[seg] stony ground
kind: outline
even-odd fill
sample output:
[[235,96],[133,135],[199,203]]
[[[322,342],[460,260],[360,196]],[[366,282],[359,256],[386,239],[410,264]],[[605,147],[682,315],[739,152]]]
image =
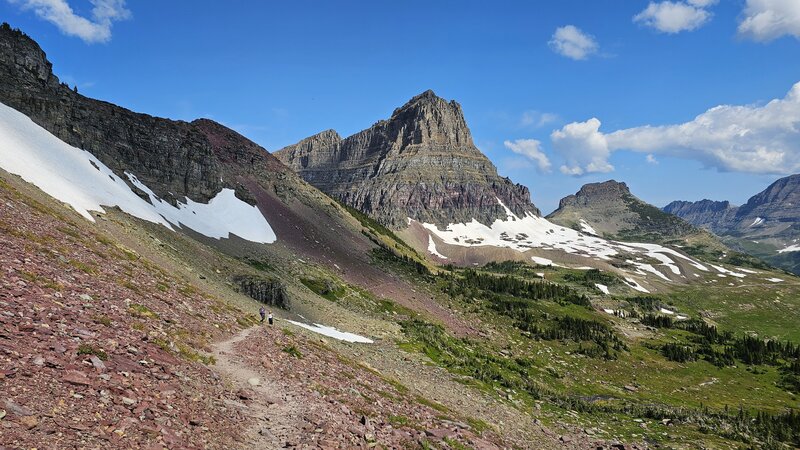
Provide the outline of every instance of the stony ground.
[[244,313],[189,283],[182,275],[164,271],[141,255],[66,212],[22,195],[0,180],[0,351],[0,449],[89,448],[343,448],[385,446],[392,448],[414,448],[436,442],[438,448],[458,448],[459,443],[474,448],[498,448],[503,439],[441,412],[439,405],[423,405],[403,387],[344,357],[321,341],[273,329],[253,328]]
[[216,300],[202,296],[184,282],[172,278],[125,248],[118,247],[103,237],[77,228],[45,206],[22,198],[7,189],[0,189],[0,412],[0,448],[231,448],[240,436],[240,414],[226,406],[229,395],[215,374],[199,361],[204,357],[195,350],[224,335],[214,324],[236,324],[235,313],[222,307]]
[[329,347],[325,339],[301,336],[284,327],[266,327],[247,329],[230,340],[220,344],[216,353],[218,360],[217,367],[231,383],[229,389],[241,399],[241,411],[257,418],[257,426],[248,433],[246,442],[254,448],[296,447],[333,449],[342,448],[413,448],[428,445],[446,449],[453,448],[496,449],[503,445],[503,440],[492,432],[478,429],[435,403],[423,404],[403,386],[384,377],[357,362],[345,358]]

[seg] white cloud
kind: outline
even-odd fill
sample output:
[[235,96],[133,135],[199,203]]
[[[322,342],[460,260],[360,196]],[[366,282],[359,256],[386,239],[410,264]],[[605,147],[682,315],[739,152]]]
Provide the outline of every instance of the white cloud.
[[75,13],[66,0],[9,0],[10,3],[19,5],[26,10],[32,10],[39,17],[57,26],[64,34],[78,37],[88,43],[108,42],[111,38],[111,28],[113,22],[130,18],[130,11],[126,9],[125,0],[89,0],[93,7],[91,11],[91,19],[80,16]]
[[533,110],[524,111],[520,120],[520,125],[523,127],[527,127],[538,128],[556,121],[559,119],[558,115],[553,113],[541,112]]
[[653,154],[648,154],[646,157],[646,163],[656,165],[660,163],[659,162],[655,157]]
[[598,51],[599,46],[594,37],[584,32],[578,28],[572,25],[567,25],[562,27],[557,28],[549,42],[550,47],[557,53],[575,60],[582,60]]
[[680,1],[676,2],[671,1],[653,2],[649,3],[647,7],[633,18],[633,22],[653,28],[661,32],[673,34],[681,32],[694,30],[700,27],[708,21],[713,15],[704,8],[714,4],[717,0],[690,0],[687,2]]
[[547,156],[542,151],[541,146],[541,142],[535,139],[519,139],[512,142],[508,140],[504,141],[504,146],[515,153],[523,156],[537,163],[538,171],[547,172],[551,170],[551,164]]
[[596,117],[580,124],[576,122],[568,124],[561,129],[551,132],[551,138],[554,148],[563,155],[567,163],[559,168],[563,174],[574,175],[597,172],[603,173],[613,171],[614,167],[607,162],[610,153],[605,137],[598,131],[601,123]]
[[743,18],[739,25],[738,30],[739,35],[758,41],[765,42],[770,41],[785,35],[789,35],[800,39],[800,1],[796,0],[747,0],[743,13]]
[[643,126],[621,130],[606,134],[599,131],[600,121],[595,118],[585,122],[569,124],[551,134],[554,148],[564,156],[568,165],[562,172],[573,174],[579,174],[603,167],[604,161],[608,168],[607,158],[614,151],[624,149],[656,155],[660,154],[700,161],[705,165],[719,170],[768,174],[787,174],[800,172],[800,83],[796,83],[784,98],[773,100],[762,106],[740,106],[724,105],[711,108],[691,121],[680,124],[660,126]]

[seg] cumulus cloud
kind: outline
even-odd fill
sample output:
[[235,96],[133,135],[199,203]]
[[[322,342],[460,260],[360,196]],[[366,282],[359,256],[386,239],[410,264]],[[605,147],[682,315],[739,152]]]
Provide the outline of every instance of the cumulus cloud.
[[694,30],[700,27],[708,21],[712,15],[706,8],[715,4],[717,0],[690,0],[674,2],[672,1],[650,2],[647,7],[633,18],[633,22],[653,28],[661,32],[672,34]]
[[549,42],[550,47],[557,53],[575,60],[583,60],[593,54],[597,53],[599,46],[595,38],[572,25],[568,25],[557,28]]
[[551,132],[553,147],[566,159],[566,164],[560,167],[561,172],[568,175],[580,175],[597,172],[602,173],[613,171],[614,167],[607,162],[610,152],[605,136],[599,130],[601,123],[598,119],[593,118],[585,122],[576,122],[565,125],[562,129]]
[[595,171],[599,168],[612,168],[607,162],[608,155],[617,150],[629,150],[656,155],[660,154],[700,161],[707,167],[714,167],[721,171],[731,171],[766,174],[787,174],[800,172],[800,83],[796,83],[784,98],[773,100],[762,106],[736,106],[728,105],[716,106],[697,116],[691,121],[680,124],[659,126],[643,126],[620,130],[606,134],[599,130],[601,123],[595,118],[582,122],[569,124],[551,134],[554,148],[564,156],[568,165],[562,168],[562,172],[575,175]]
[[787,35],[800,39],[800,1],[794,0],[747,0],[743,13],[743,18],[739,25],[738,30],[739,35],[758,41],[765,42]]
[[535,139],[519,139],[514,141],[504,140],[504,146],[515,153],[523,156],[536,163],[539,171],[542,172],[549,172],[551,168],[551,163],[548,158],[543,152],[541,148],[541,142]]
[[57,26],[62,33],[71,36],[77,36],[87,43],[108,42],[111,38],[111,30],[113,22],[130,18],[130,11],[126,9],[125,0],[89,0],[92,5],[91,18],[87,18],[77,15],[65,0],[9,0],[10,3],[19,5],[25,10],[31,10],[39,17]]
[[648,154],[646,157],[646,162],[649,164],[656,165],[660,163],[658,161],[653,154]]

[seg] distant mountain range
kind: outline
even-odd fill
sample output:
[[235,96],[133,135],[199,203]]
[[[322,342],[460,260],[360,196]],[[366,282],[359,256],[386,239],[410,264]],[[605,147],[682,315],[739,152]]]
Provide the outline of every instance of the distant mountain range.
[[761,258],[776,266],[800,274],[800,204],[800,175],[791,175],[778,180],[759,193],[750,198],[747,203],[741,206],[733,206],[727,201],[702,200],[697,202],[675,201],[664,207],[664,211],[683,218],[690,223],[707,229],[724,238],[725,242],[732,247]]

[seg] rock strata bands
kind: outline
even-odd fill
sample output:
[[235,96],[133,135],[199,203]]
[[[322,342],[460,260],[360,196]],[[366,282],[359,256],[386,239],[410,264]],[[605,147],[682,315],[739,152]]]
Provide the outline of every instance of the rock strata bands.
[[323,132],[276,152],[275,156],[297,172],[308,182],[339,200],[372,216],[387,225],[397,228],[406,226],[408,217],[440,225],[476,219],[484,223],[506,218],[507,214],[498,199],[516,214],[540,213],[531,202],[528,189],[498,175],[495,166],[475,146],[459,105],[454,101],[448,102],[427,90],[393,112],[391,119],[379,121],[370,128],[343,139],[333,129]]

